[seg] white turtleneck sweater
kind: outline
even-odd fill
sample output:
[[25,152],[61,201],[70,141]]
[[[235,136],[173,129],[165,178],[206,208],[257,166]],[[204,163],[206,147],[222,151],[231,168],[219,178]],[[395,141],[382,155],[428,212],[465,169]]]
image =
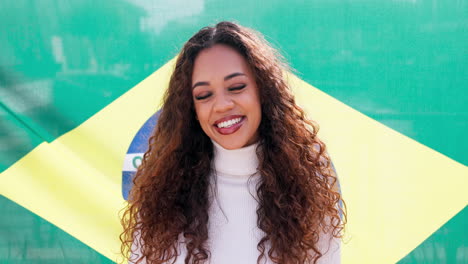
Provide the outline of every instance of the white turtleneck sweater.
[[[208,227],[209,231],[209,237],[208,244],[211,255],[209,264],[255,264],[259,255],[257,244],[264,234],[257,226],[257,203],[256,185],[260,179],[260,175],[257,171],[258,163],[256,152],[257,143],[240,149],[230,150],[225,149],[212,140],[214,146],[214,153],[213,172],[211,176],[212,183],[210,191],[210,196],[215,198],[210,206]],[[329,234],[323,234],[319,242],[319,247],[326,253],[319,259],[318,264],[340,264],[340,241]],[[180,254],[175,264],[183,264],[186,254],[185,244],[180,243],[178,247]],[[273,263],[269,259],[265,260],[266,255],[261,262],[267,264]],[[139,254],[136,242],[133,247]],[[213,184],[215,179],[218,184]],[[213,192],[218,192],[213,197]],[[180,241],[184,238],[179,236]],[[269,252],[267,247],[265,252]]]

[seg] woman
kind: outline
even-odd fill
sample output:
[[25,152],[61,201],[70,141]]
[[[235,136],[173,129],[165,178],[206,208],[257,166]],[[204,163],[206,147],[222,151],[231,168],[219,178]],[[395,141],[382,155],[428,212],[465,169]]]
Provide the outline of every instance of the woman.
[[177,59],[156,128],[150,140],[150,146],[135,177],[129,200],[122,222],[124,230],[121,236],[123,254],[130,254],[131,263],[275,263],[339,263],[339,239],[344,223],[340,217],[343,213],[340,206],[342,200],[336,186],[337,181],[324,145],[317,137],[318,126],[305,118],[304,112],[297,106],[284,78],[285,67],[277,53],[258,33],[231,22],[220,22],[216,26],[203,28],[186,43]]

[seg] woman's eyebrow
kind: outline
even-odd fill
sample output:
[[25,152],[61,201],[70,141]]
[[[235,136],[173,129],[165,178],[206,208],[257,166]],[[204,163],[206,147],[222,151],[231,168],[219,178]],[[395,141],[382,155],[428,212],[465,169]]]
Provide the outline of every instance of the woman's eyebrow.
[[[224,76],[224,81],[226,81],[235,77],[240,76],[246,76],[245,74],[240,72],[238,72],[230,74],[225,77]],[[195,83],[192,87],[192,90],[196,88],[197,86],[201,86],[208,85],[211,83],[204,81],[200,82]]]
[[193,85],[192,90],[196,88],[198,86],[202,86],[209,85],[209,82],[205,82],[207,81],[203,82],[198,82]]
[[241,75],[245,76],[245,74],[238,72],[234,73],[231,73],[233,74],[227,75],[228,76],[224,77],[224,81],[226,81],[237,76],[243,76]]

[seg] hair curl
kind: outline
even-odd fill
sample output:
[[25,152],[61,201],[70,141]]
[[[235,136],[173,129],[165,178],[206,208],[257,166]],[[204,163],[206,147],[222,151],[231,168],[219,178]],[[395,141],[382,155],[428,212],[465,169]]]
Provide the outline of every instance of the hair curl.
[[[149,147],[133,181],[134,185],[130,193],[128,206],[124,210],[122,221],[124,230],[120,237],[124,256],[135,251],[131,244],[139,244],[141,256],[132,255],[140,261],[145,258],[148,263],[168,263],[180,254],[177,244],[180,235],[185,236],[187,253],[184,263],[204,263],[209,257],[208,241],[209,178],[213,153],[213,146],[209,138],[203,131],[196,119],[191,89],[191,79],[195,60],[199,52],[216,44],[228,45],[238,51],[247,61],[253,71],[260,94],[262,118],[259,128],[259,149],[263,152],[259,156],[259,172],[262,176],[257,188],[259,206],[257,210],[257,225],[265,234],[256,247],[260,252],[257,263],[266,255],[275,263],[314,263],[323,255],[318,246],[320,236],[329,232],[335,237],[341,237],[346,219],[343,201],[337,187],[337,180],[324,144],[317,137],[318,125],[307,119],[303,110],[297,106],[283,74],[287,67],[282,58],[259,33],[231,22],[219,22],[216,26],[203,28],[186,43],[178,57],[164,98],[162,110],[156,127],[150,139]],[[135,234],[139,234],[139,241],[135,241]],[[270,249],[265,253],[267,242]]]

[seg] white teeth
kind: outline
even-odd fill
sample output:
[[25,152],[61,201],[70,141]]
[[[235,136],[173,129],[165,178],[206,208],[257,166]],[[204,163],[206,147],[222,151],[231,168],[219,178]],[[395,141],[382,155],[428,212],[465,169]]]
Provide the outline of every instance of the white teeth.
[[240,118],[237,118],[226,121],[219,123],[216,125],[220,128],[224,128],[229,127],[240,122],[242,118],[238,117]]

